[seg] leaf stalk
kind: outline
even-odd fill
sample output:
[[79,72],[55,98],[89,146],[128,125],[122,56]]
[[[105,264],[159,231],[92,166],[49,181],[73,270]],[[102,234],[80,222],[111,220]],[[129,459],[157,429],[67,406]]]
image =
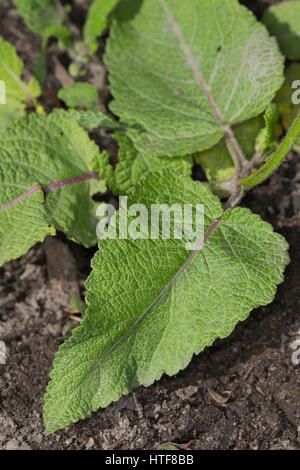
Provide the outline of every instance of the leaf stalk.
[[259,168],[250,175],[240,180],[239,183],[242,187],[246,189],[250,189],[255,187],[263,182],[273,174],[280,166],[286,158],[300,132],[300,111],[285,137],[276,151],[271,158],[267,161]]

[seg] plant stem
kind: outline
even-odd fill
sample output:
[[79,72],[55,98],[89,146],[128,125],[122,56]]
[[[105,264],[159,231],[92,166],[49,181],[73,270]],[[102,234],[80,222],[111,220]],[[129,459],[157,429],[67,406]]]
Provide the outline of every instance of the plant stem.
[[189,46],[186,42],[182,32],[176,20],[172,15],[168,8],[167,4],[165,0],[159,0],[160,3],[165,13],[169,23],[184,55],[187,63],[194,75],[196,82],[202,90],[218,124],[220,128],[224,132],[226,144],[236,169],[236,179],[238,180],[242,175],[242,171],[247,162],[247,161],[233,131],[232,126],[224,124],[224,120],[221,112],[217,105],[209,85],[205,80],[193,55]]
[[19,202],[29,197],[36,192],[40,190],[44,192],[45,195],[50,192],[58,188],[59,188],[76,183],[85,182],[94,179],[99,179],[98,173],[92,172],[87,172],[80,175],[55,182],[51,184],[44,188],[40,184],[35,186],[25,193],[14,200],[9,202],[6,204],[0,207],[0,212],[5,210],[13,206]]
[[240,178],[243,169],[248,163],[240,146],[237,140],[233,130],[230,125],[225,127],[223,127],[223,129],[225,133],[225,139],[226,145],[235,166],[237,177]]
[[246,189],[250,189],[258,185],[263,182],[276,171],[283,162],[291,149],[293,145],[295,140],[300,133],[300,111],[284,139],[277,150],[273,155],[268,161],[249,176],[240,180],[239,183],[242,187]]
[[7,66],[4,61],[0,58],[0,63],[5,70],[17,84],[21,89],[25,92],[29,99],[31,104],[34,105],[34,106],[36,109],[38,105],[37,101],[33,95],[32,95],[25,82],[24,82]]
[[99,175],[97,173],[93,172],[87,172],[83,174],[75,177],[68,178],[63,180],[57,181],[44,188],[44,192],[47,193],[57,188],[63,187],[71,184],[88,181],[92,179],[99,179]]

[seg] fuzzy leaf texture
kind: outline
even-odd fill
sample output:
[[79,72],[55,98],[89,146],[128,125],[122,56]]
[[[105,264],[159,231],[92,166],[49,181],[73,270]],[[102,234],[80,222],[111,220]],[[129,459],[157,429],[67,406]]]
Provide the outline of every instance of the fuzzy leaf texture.
[[[96,243],[96,205],[90,197],[101,185],[93,171],[94,160],[100,158],[98,149],[85,132],[77,123],[55,112],[47,118],[32,114],[29,118],[18,121],[0,139],[0,265],[9,260],[19,257],[38,241],[42,241],[47,234],[54,234],[54,227],[66,233],[68,237],[88,247]],[[55,187],[56,183],[66,180],[64,185]],[[87,179],[75,181],[86,174]]]
[[210,148],[223,138],[226,126],[240,123],[260,114],[272,100],[283,81],[283,59],[275,39],[270,37],[264,25],[260,24],[251,12],[234,0],[190,0],[186,2],[179,0],[145,0],[132,21],[114,21],[105,58],[110,74],[111,89],[114,99],[110,109],[118,115],[137,149],[143,153],[161,156],[176,156],[185,155]]
[[38,82],[33,78],[28,84],[21,79],[23,71],[23,63],[17,54],[14,47],[0,37],[0,78],[2,90],[0,108],[0,131],[2,131],[13,121],[24,116],[26,102],[30,102],[40,95],[40,88]]
[[256,150],[262,154],[269,148],[271,144],[276,133],[276,130],[279,118],[280,117],[278,108],[275,103],[271,103],[267,108],[265,114],[264,113],[265,127],[261,131],[257,137],[256,142]]
[[186,250],[185,240],[166,239],[148,240],[102,240],[99,244],[99,250],[92,262],[92,272],[86,283],[87,293],[86,301],[88,306],[80,326],[73,331],[72,337],[61,346],[55,360],[45,399],[44,417],[48,434],[86,417],[100,407],[105,407],[139,385],[149,386],[163,374],[174,375],[188,365],[194,353],[198,353],[214,342],[216,338],[224,338],[230,334],[238,322],[246,319],[253,308],[270,303],[274,299],[277,285],[283,281],[283,272],[288,261],[287,244],[283,237],[273,232],[273,228],[247,209],[239,208],[224,212],[219,200],[204,184],[165,170],[149,175],[138,184],[128,198],[128,206],[135,203],[143,203],[149,208],[152,203],[165,204],[202,203],[205,207],[205,222],[206,238],[211,233],[202,250],[194,252]]
[[74,109],[63,110],[62,108],[58,110],[54,110],[52,114],[58,114],[60,115],[76,121],[84,129],[88,132],[92,131],[98,128],[113,129],[118,129],[120,125],[116,121],[109,116],[99,110],[93,111],[88,110],[86,111]]
[[[202,166],[207,178],[211,182],[221,182],[229,179],[234,176],[235,170],[234,164],[228,150],[225,139],[224,137],[219,143],[212,148],[208,150],[195,154],[195,162]],[[249,160],[253,157],[255,150],[255,142],[258,135],[261,131],[263,127],[263,120],[262,115],[234,127],[234,132],[238,142],[244,153],[245,157]]]
[[109,155],[103,156],[99,161],[99,165],[97,170],[108,186],[115,195],[124,195],[129,193],[132,189],[143,177],[149,173],[165,169],[169,169],[182,175],[191,176],[193,164],[193,157],[180,157],[171,159],[167,157],[158,157],[140,154],[134,147],[130,139],[119,132],[113,135],[118,141],[119,147],[118,162],[114,171],[109,161]]
[[283,54],[289,59],[294,60],[300,60],[300,0],[291,0],[289,1],[285,1],[277,5],[273,5],[267,9],[264,15],[263,20],[269,31],[278,41]]
[[97,101],[99,97],[97,89],[92,85],[88,83],[77,82],[73,84],[68,87],[60,89],[58,93],[58,97],[65,102],[68,107],[73,108],[79,107],[96,112],[97,112]]

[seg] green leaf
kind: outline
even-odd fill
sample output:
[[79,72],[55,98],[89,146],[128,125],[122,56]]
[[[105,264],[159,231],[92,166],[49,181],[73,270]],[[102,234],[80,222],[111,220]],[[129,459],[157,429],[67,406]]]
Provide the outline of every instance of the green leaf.
[[250,189],[262,183],[270,177],[282,164],[286,158],[293,147],[297,138],[300,134],[300,111],[296,118],[282,141],[275,151],[270,155],[262,165],[253,171],[248,177],[242,178],[239,182],[240,186],[246,189]]
[[119,124],[109,116],[104,113],[100,111],[85,111],[73,109],[66,110],[60,109],[58,110],[54,110],[53,114],[58,114],[67,117],[76,121],[88,132],[94,130],[98,128],[115,129],[119,129]]
[[39,83],[41,88],[44,88],[47,78],[48,71],[47,68],[47,49],[46,45],[42,45],[39,55],[34,66],[34,75],[36,79],[37,79]]
[[269,37],[266,28],[257,21],[253,14],[235,0],[190,0],[186,2],[179,0],[144,0],[141,9],[131,22],[114,21],[107,47],[105,60],[110,72],[111,89],[114,99],[110,109],[121,118],[121,123],[126,129],[136,148],[145,154],[161,156],[176,156],[185,155],[210,148],[221,140],[228,125],[238,124],[263,112],[283,82],[283,58],[280,53],[275,39]]
[[63,20],[62,14],[58,9],[55,0],[13,0],[27,27],[35,33],[42,36],[44,41],[43,47],[45,47],[47,41],[50,37],[54,37],[58,39],[59,45],[63,48],[69,48],[72,44],[72,33],[67,27],[62,24]]
[[[105,407],[139,385],[149,386],[163,374],[174,375],[187,366],[194,353],[198,353],[217,339],[227,337],[238,322],[246,319],[253,308],[270,303],[274,299],[277,285],[283,281],[283,271],[288,262],[287,245],[283,237],[274,233],[272,227],[246,209],[240,208],[223,212],[220,202],[205,186],[186,177],[181,177],[168,170],[147,175],[128,197],[128,207],[135,203],[145,204],[150,210],[150,204],[205,204],[205,218],[206,242],[203,248],[193,252],[185,250],[185,240],[166,239],[148,240],[102,240],[99,244],[99,250],[92,262],[92,272],[86,284],[88,309],[79,327],[75,329],[71,338],[61,346],[55,360],[45,399],[44,417],[48,434],[86,417],[100,407]],[[124,207],[116,220],[124,216]]]
[[94,0],[88,11],[88,16],[84,28],[84,35],[85,41],[90,47],[92,53],[96,51],[98,47],[97,38],[101,36],[102,33],[107,26],[107,17],[111,11],[115,8],[119,0]]
[[58,97],[65,102],[67,106],[73,108],[80,107],[85,108],[88,110],[97,111],[97,107],[98,93],[97,89],[92,85],[88,83],[77,82],[64,89],[60,89],[58,93]]
[[47,27],[51,27],[55,25],[60,25],[62,21],[61,17],[54,0],[13,0],[15,5],[18,9],[27,27],[37,34],[44,35],[45,31]]
[[74,296],[72,296],[71,299],[70,303],[74,310],[76,310],[82,314],[83,315],[84,315],[87,307],[85,301],[84,303],[81,299]]
[[26,102],[34,102],[36,97],[40,96],[40,90],[38,82],[34,78],[28,83],[24,82],[21,77],[23,72],[23,63],[17,55],[14,47],[0,37],[0,80],[5,88],[6,100],[6,104],[0,104],[0,131],[2,131],[13,121],[25,115],[25,108]]
[[262,154],[269,148],[272,143],[274,137],[276,133],[276,128],[279,118],[279,111],[277,106],[275,103],[271,103],[267,108],[265,114],[264,113],[265,127],[261,131],[257,137],[256,142],[256,150]]
[[72,34],[71,32],[66,26],[62,25],[52,25],[47,27],[43,33],[45,40],[49,39],[50,37],[54,37],[58,39],[59,46],[63,49],[68,48],[72,46]]
[[[220,182],[228,180],[234,175],[235,171],[234,165],[226,145],[224,137],[218,144],[211,149],[197,154],[195,156],[195,161],[202,166],[207,178],[211,182]],[[249,160],[253,157],[255,150],[255,144],[256,138],[263,126],[263,118],[260,116],[240,125],[235,126],[234,129],[235,135],[247,159]]]
[[20,120],[9,128],[6,134],[0,137],[0,265],[23,254],[38,241],[42,240],[49,233],[54,233],[53,227],[66,233],[68,237],[88,247],[96,244],[96,212],[97,204],[90,198],[95,189],[91,182],[97,176],[93,172],[94,159],[99,159],[99,149],[76,122],[54,113],[47,118],[32,114],[26,119]]
[[143,155],[136,150],[128,137],[120,133],[115,133],[120,148],[118,157],[119,161],[114,171],[109,162],[109,156],[100,159],[98,169],[100,176],[104,179],[111,190],[116,195],[126,195],[143,177],[149,173],[165,169],[169,169],[183,175],[190,176],[192,172],[193,161],[192,157],[180,157],[171,159],[167,157],[155,157],[147,155]]
[[267,9],[263,17],[263,21],[269,31],[278,41],[282,52],[288,59],[295,60],[300,60],[300,0],[292,0],[283,2],[277,5],[273,5]]
[[[288,130],[295,119],[299,111],[299,104],[293,104],[293,94],[296,93],[296,89],[293,87],[293,83],[300,80],[300,64],[295,63],[287,67],[285,75],[286,79],[284,84],[277,94],[276,98],[276,102],[278,106],[282,123],[285,131],[289,131]],[[295,146],[296,150],[300,153],[300,136],[296,141]],[[299,91],[298,93],[298,100],[299,98]]]
[[142,6],[143,0],[119,0],[115,9],[113,12],[113,16],[119,21],[125,22],[129,21],[134,18],[134,17],[138,12]]
[[0,266],[12,259],[16,259],[27,252],[35,243],[41,242],[49,235],[55,235],[55,228],[49,224],[45,213],[44,204],[44,196],[42,190],[38,187],[37,182],[26,180],[18,169],[13,170],[12,167],[3,178],[3,167],[1,155],[0,156],[0,206],[19,197],[27,192],[33,191],[31,195],[6,210],[0,210]]

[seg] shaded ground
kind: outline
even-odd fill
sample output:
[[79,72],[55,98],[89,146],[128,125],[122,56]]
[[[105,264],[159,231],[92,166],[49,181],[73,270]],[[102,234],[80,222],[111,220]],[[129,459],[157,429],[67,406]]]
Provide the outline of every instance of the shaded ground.
[[[0,366],[0,449],[152,449],[167,441],[189,443],[191,449],[300,449],[300,366],[293,365],[291,344],[300,337],[300,280],[299,273],[300,253],[299,246],[300,224],[300,169],[299,156],[294,153],[269,183],[258,188],[245,199],[244,204],[270,222],[281,233],[286,236],[291,246],[291,263],[287,270],[285,283],[280,286],[275,302],[268,307],[256,310],[247,321],[239,325],[231,336],[208,349],[193,360],[186,370],[171,378],[166,377],[147,389],[139,388],[135,393],[96,413],[92,417],[46,438],[42,421],[42,400],[52,363],[60,338],[74,322],[65,315],[69,310],[68,293],[82,291],[92,253],[63,240],[54,245],[49,243],[34,248],[25,256],[0,268],[0,337],[7,343],[8,363]],[[26,38],[18,47],[30,69],[38,50],[36,39],[22,25],[22,33]],[[12,2],[1,0],[0,13],[6,16],[4,36],[15,44],[16,38],[9,26],[21,27],[14,9],[6,9]],[[71,253],[69,265],[62,265],[68,274],[58,271],[55,263],[47,262],[47,256],[68,259],[67,250]]]

